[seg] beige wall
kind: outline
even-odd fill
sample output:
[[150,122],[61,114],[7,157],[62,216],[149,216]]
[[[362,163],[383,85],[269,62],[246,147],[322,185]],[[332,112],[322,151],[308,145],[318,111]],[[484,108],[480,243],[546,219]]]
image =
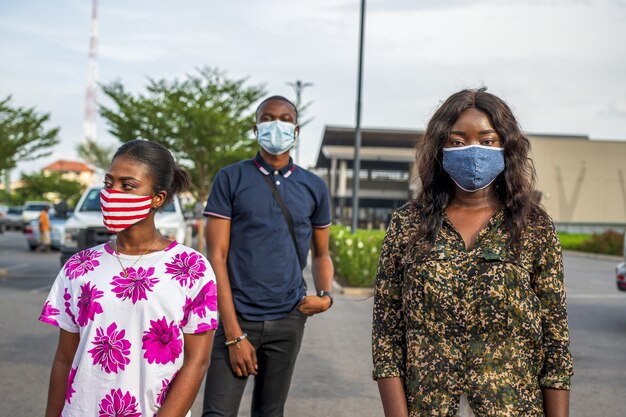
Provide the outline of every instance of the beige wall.
[[537,173],[537,189],[543,193],[541,202],[557,223],[585,223],[626,224],[626,142],[592,140],[576,138],[539,136],[531,135],[532,153]]

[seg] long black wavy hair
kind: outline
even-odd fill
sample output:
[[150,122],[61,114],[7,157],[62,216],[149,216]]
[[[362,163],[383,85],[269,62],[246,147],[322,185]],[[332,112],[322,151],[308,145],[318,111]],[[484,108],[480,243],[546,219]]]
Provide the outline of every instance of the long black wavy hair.
[[466,109],[475,108],[487,114],[494,128],[502,140],[504,152],[505,169],[494,181],[497,197],[504,211],[505,226],[509,234],[509,243],[514,249],[519,244],[522,233],[533,215],[548,216],[533,197],[533,193],[536,175],[534,165],[529,155],[531,145],[529,139],[522,131],[509,106],[500,98],[487,92],[485,87],[473,90],[467,89],[453,94],[437,109],[427,126],[424,137],[416,143],[416,159],[418,176],[421,182],[421,190],[412,204],[418,209],[419,217],[413,241],[416,247],[422,250],[430,251],[443,221],[444,210],[452,201],[455,191],[454,183],[448,174],[444,171],[442,161],[442,149],[456,120]]

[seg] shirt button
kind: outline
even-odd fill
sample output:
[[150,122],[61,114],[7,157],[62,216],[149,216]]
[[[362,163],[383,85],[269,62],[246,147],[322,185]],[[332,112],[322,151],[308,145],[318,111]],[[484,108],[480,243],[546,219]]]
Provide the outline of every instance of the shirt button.
[[274,175],[278,175],[279,173],[279,171],[275,170],[274,173]]
[[276,185],[280,185],[280,181],[276,181]]

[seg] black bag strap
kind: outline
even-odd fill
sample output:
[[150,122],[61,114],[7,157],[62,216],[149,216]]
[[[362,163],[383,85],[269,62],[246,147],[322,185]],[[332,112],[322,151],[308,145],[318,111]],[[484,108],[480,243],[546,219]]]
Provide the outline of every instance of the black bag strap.
[[[302,271],[304,268],[304,263],[301,259],[294,228],[293,220],[284,202],[277,189],[268,175],[262,174],[264,180],[270,189],[281,210],[288,227],[291,237],[301,269]],[[307,287],[303,276],[303,281],[305,285],[305,289]]]

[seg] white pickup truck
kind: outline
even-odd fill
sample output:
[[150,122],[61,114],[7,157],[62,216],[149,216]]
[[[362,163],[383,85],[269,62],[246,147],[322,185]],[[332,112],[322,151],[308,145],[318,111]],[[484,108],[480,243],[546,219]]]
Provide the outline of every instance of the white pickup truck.
[[[74,211],[65,224],[65,238],[61,247],[61,266],[73,255],[84,249],[101,244],[113,239],[116,236],[104,227],[100,204],[100,194],[101,186],[88,188],[78,202]],[[178,197],[174,198],[173,202],[158,212],[155,217],[155,224],[163,236],[173,239],[181,243],[186,243],[189,232],[186,223]]]

